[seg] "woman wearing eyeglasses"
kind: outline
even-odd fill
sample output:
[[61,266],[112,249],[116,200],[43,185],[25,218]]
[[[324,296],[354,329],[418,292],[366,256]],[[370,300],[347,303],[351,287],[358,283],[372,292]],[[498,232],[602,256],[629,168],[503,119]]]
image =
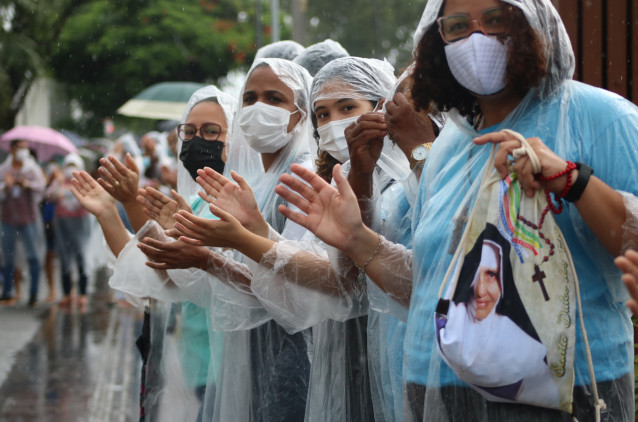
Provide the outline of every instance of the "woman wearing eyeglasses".
[[[201,216],[213,218],[208,209],[196,194],[198,186],[195,180],[197,169],[208,166],[223,171],[225,158],[225,145],[235,109],[236,99],[211,85],[197,91],[191,96],[178,131],[179,143],[178,190],[184,197],[173,191],[174,200],[151,188],[143,191],[137,207],[132,205],[136,198],[139,173],[133,160],[128,155],[126,166],[113,157],[101,160],[100,178],[97,183],[86,172],[74,173],[73,192],[83,205],[96,216],[102,228],[108,245],[116,260],[110,286],[125,293],[132,303],[139,304],[143,298],[152,298],[147,309],[150,338],[144,355],[145,369],[141,402],[142,418],[180,418],[187,421],[211,420],[213,410],[210,406],[206,408],[209,413],[204,415],[204,403],[214,403],[223,345],[223,333],[208,330],[208,311],[175,287],[176,279],[184,283],[208,276],[206,272],[196,268],[202,263],[198,248],[172,241],[169,246],[178,253],[172,257],[190,270],[177,270],[170,273],[154,270],[143,264],[148,259],[138,248],[138,242],[147,237],[165,241],[164,230],[173,227],[172,214],[180,209],[189,209]],[[116,211],[114,198],[128,204],[127,210],[137,232],[135,238],[131,239]],[[179,303],[179,336],[166,332],[170,303]],[[164,397],[187,397],[195,395],[201,405],[166,406],[160,405]]]
[[[499,131],[507,127],[526,136],[541,162],[541,174],[533,174],[528,157],[520,154],[512,164],[527,195],[545,189],[556,202],[562,198],[562,213],[554,215],[571,252],[579,280],[585,326],[588,333],[598,396],[607,404],[602,417],[617,421],[633,420],[632,329],[627,310],[623,306],[626,294],[612,259],[622,250],[626,210],[620,190],[636,195],[635,174],[638,164],[638,153],[634,145],[638,136],[638,113],[634,105],[615,95],[571,80],[575,61],[564,26],[550,1],[430,0],[415,35],[415,82],[412,92],[416,106],[425,107],[432,100],[441,111],[449,111],[450,119],[440,134],[424,166],[414,213],[413,254],[383,239],[379,249],[377,236],[357,219],[355,201],[346,183],[336,174],[338,193],[303,169],[293,169],[315,188],[311,191],[287,176],[281,180],[305,197],[299,201],[282,187],[277,191],[304,211],[307,216],[281,208],[286,216],[306,226],[326,242],[340,248],[359,265],[364,265],[371,279],[391,282],[398,274],[411,271],[414,284],[406,333],[404,369],[409,414],[416,420],[496,420],[500,421],[571,420],[572,415],[558,410],[488,401],[459,380],[437,353],[433,319],[440,286],[457,245],[468,214],[474,202],[493,142],[497,145],[495,168],[505,176],[507,163],[521,144]],[[580,420],[593,420],[597,412],[580,324],[576,320],[574,414]],[[564,175],[541,183],[540,176],[550,178],[563,171]],[[579,163],[575,170],[566,160]]]

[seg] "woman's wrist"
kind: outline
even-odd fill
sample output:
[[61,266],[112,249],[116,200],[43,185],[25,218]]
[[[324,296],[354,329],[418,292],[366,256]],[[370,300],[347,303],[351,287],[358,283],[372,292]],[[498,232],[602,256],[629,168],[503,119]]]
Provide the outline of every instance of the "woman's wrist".
[[368,227],[363,224],[360,229],[356,230],[349,239],[348,244],[344,247],[343,251],[357,266],[362,267],[371,255],[372,256],[377,248],[379,243],[379,238],[378,234]]
[[[213,257],[212,253],[208,248],[204,247],[202,247],[202,256],[200,262],[200,263],[197,267],[203,271],[207,271],[209,267],[209,262],[212,257]],[[203,252],[205,249],[205,253]]]
[[116,220],[119,216],[115,203],[110,203],[100,208],[100,210],[94,214],[96,218],[100,224],[104,223],[107,224],[111,223]]
[[571,187],[578,174],[578,170],[575,164],[569,161],[562,161],[564,162],[551,171],[551,174],[545,175],[541,175],[540,179],[543,184],[545,190],[552,193],[558,197],[563,197]]
[[263,237],[267,237],[269,232],[269,227],[267,223],[260,214],[259,218],[253,219],[253,221],[249,227],[245,227],[246,229],[255,234]]

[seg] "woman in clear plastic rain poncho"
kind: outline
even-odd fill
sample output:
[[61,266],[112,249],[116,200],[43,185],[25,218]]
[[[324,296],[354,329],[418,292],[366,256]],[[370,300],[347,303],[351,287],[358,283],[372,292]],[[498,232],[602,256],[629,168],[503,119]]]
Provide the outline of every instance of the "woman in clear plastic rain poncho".
[[[251,268],[256,265],[239,253],[211,253],[208,266],[209,278],[206,283],[199,283],[195,286],[179,286],[203,298],[207,297],[213,329],[225,331],[224,350],[224,363],[220,381],[221,385],[215,404],[215,420],[303,420],[308,384],[309,362],[306,333],[289,334],[274,322],[250,290]],[[252,65],[241,93],[242,105],[235,121],[235,132],[230,144],[226,168],[243,175],[242,181],[254,189],[256,205],[261,214],[258,221],[251,221],[255,230],[264,236],[298,238],[306,231],[292,222],[287,222],[277,211],[277,204],[284,202],[273,192],[281,174],[287,171],[292,163],[299,163],[310,169],[312,157],[309,150],[310,126],[308,107],[310,77],[306,70],[289,61],[280,59],[259,59]]]
[[[529,138],[541,161],[542,174],[547,177],[566,169],[565,159],[583,162],[595,170],[575,203],[564,203],[564,211],[555,218],[571,252],[581,288],[582,311],[589,338],[598,393],[607,405],[606,416],[611,420],[633,419],[632,330],[627,310],[621,305],[627,296],[612,258],[623,249],[627,209],[622,199],[634,198],[636,186],[632,176],[638,161],[633,144],[638,137],[638,113],[635,106],[618,96],[571,80],[575,62],[567,35],[558,14],[549,1],[512,2],[453,0],[428,2],[415,37],[416,78],[412,94],[416,106],[433,102],[440,110],[453,112],[432,150],[424,168],[414,214],[413,255],[384,240],[366,272],[374,280],[391,279],[402,267],[396,263],[413,262],[414,285],[406,334],[404,370],[410,414],[417,420],[465,420],[469,418],[491,420],[570,420],[572,416],[559,411],[535,407],[488,402],[468,386],[462,383],[436,352],[435,330],[431,319],[436,307],[439,287],[460,239],[454,236],[457,223],[463,229],[463,219],[476,195],[491,148],[487,143],[502,140],[496,164],[504,168],[508,153],[521,145],[496,132],[508,127]],[[340,248],[357,263],[363,263],[374,254],[377,236],[358,222],[342,218],[339,226],[347,225],[348,237],[336,237],[341,233],[323,219],[321,227],[314,225],[317,216],[307,218],[284,210],[285,215],[312,229],[320,238]],[[574,413],[579,420],[591,420],[596,412],[580,322],[576,326]],[[559,195],[568,183],[565,176],[543,187],[535,180],[526,157],[520,157],[513,166],[528,193],[545,188]],[[470,21],[458,41],[448,32],[446,45],[435,21],[454,14]],[[489,21],[483,14],[499,6],[502,19]],[[306,174],[306,178],[327,197],[330,190]],[[498,36],[484,35],[482,27],[497,22],[501,28],[490,27]],[[490,60],[475,62],[472,58],[490,55]],[[344,201],[334,208],[343,214]],[[306,206],[302,201],[292,201],[297,205]],[[282,188],[277,190],[290,199]],[[476,135],[484,135],[474,143]]]
[[[184,401],[193,396],[205,403],[214,403],[223,345],[223,333],[209,330],[208,310],[188,301],[188,296],[174,286],[207,279],[207,272],[196,269],[175,269],[170,272],[154,270],[142,264],[148,259],[138,248],[138,243],[147,236],[160,241],[167,240],[163,234],[163,229],[170,228],[170,222],[149,220],[123,249],[117,259],[114,273],[110,281],[111,287],[136,297],[149,297],[155,299],[150,313],[151,323],[151,361],[159,362],[159,378],[165,387],[159,393],[149,394],[153,386],[147,390],[144,406],[149,417],[154,417],[152,411],[159,411],[161,416],[170,415],[188,420],[211,420],[213,408],[202,404],[194,409],[177,406],[157,406],[163,397],[179,397]],[[225,155],[225,142],[229,138],[236,102],[233,97],[220,91],[214,85],[195,91],[186,107],[179,130],[178,150],[181,154],[178,166],[178,191],[187,201],[193,212],[206,218],[213,218],[205,204],[196,194],[198,186],[195,180],[197,170],[207,166],[223,171]],[[166,333],[170,312],[165,305],[170,302],[179,304],[177,308],[179,314],[177,336]],[[173,363],[172,358],[178,358],[178,366]]]
[[[272,316],[291,333],[312,326],[314,346],[306,420],[350,420],[354,415],[361,420],[370,419],[372,410],[366,364],[366,317],[355,318],[367,311],[365,293],[358,278],[358,271],[350,264],[346,266],[334,251],[326,255],[325,246],[307,238],[302,242],[281,239],[277,242],[263,240],[246,229],[224,234],[234,241],[233,245],[261,264],[253,273],[251,288]],[[319,155],[317,162],[319,174],[329,179],[333,165],[350,160],[344,130],[349,127],[351,135],[360,125],[357,138],[353,139],[353,145],[367,144],[373,138],[384,144],[385,126],[379,113],[361,115],[380,106],[394,82],[391,65],[381,61],[349,57],[331,62],[315,78],[312,91],[314,110],[313,120],[318,123]],[[377,167],[371,159],[376,193],[369,202],[391,201],[400,194],[393,184],[391,178],[405,177],[409,168],[407,160],[399,148],[387,139]],[[401,403],[400,368],[395,392],[397,401]],[[265,242],[265,247],[256,253],[254,245]],[[379,342],[378,333],[372,333],[372,342]],[[208,225],[220,225],[220,221]],[[418,144],[423,142],[420,134]],[[353,166],[361,168],[360,162]]]
[[[292,333],[312,326],[313,355],[305,420],[330,421],[373,420],[373,403],[367,365],[367,301],[365,290],[358,280],[358,271],[334,249],[306,236],[302,242],[280,239],[261,257],[259,269],[255,272],[251,288],[273,317]],[[334,164],[348,162],[350,158],[344,131],[362,115],[380,108],[395,82],[392,68],[387,62],[353,57],[345,57],[329,62],[315,77],[311,92],[312,118],[319,144],[316,162],[318,173],[329,179]],[[377,165],[374,180],[376,193],[389,186],[393,179]],[[387,141],[383,160],[386,167],[395,165],[401,158],[398,148],[392,149],[391,141]],[[300,249],[314,254],[315,258],[306,260],[309,255],[299,254]],[[384,132],[370,127],[368,131],[375,131],[383,138]]]

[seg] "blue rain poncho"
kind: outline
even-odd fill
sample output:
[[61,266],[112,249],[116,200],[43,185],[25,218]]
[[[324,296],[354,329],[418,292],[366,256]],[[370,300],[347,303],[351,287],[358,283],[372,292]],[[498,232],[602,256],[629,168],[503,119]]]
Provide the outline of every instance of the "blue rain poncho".
[[[367,294],[369,302],[368,323],[368,356],[372,395],[375,408],[375,421],[404,421],[403,349],[408,311],[404,305],[398,302],[394,294],[384,291],[367,277]],[[392,257],[385,259],[380,256],[376,258],[385,266],[407,266],[402,257],[409,259],[412,245],[412,207],[415,203],[419,180],[419,166],[407,177],[389,187],[383,195],[378,205],[381,222],[379,229],[384,247],[401,249],[398,262],[394,262]],[[403,279],[398,278],[394,281],[403,287],[403,295],[408,296],[412,285],[412,280],[409,275]],[[406,78],[411,77],[413,66],[409,66],[401,75],[393,91],[393,95],[397,93]],[[445,116],[439,113],[429,115],[433,122],[444,122]]]
[[[412,295],[405,342],[404,375],[407,384],[425,386],[425,399],[424,404],[425,420],[455,420],[469,416],[479,420],[569,420],[569,415],[557,411],[527,406],[506,406],[487,402],[460,381],[437,353],[433,319],[439,288],[459,240],[454,234],[457,222],[462,230],[464,218],[472,208],[491,147],[474,145],[472,139],[476,136],[509,128],[528,137],[538,136],[547,147],[564,159],[586,163],[593,168],[597,177],[614,189],[635,195],[638,191],[633,175],[638,168],[638,152],[634,146],[638,135],[638,111],[634,105],[612,93],[570,80],[574,67],[574,59],[566,32],[558,14],[548,0],[523,1],[505,0],[521,9],[530,24],[539,34],[545,45],[548,74],[538,88],[530,90],[520,104],[501,123],[476,132],[455,110],[433,147],[424,168],[414,212],[413,233],[414,289]],[[633,420],[633,332],[628,310],[624,306],[626,292],[612,258],[583,220],[574,204],[564,202],[564,210],[555,219],[565,238],[572,255],[580,285],[584,321],[590,343],[598,391],[606,402],[611,420]],[[589,420],[593,406],[588,368],[581,328],[577,321],[575,367],[575,416]],[[415,36],[415,46],[435,20],[443,4],[442,0],[428,2]]]

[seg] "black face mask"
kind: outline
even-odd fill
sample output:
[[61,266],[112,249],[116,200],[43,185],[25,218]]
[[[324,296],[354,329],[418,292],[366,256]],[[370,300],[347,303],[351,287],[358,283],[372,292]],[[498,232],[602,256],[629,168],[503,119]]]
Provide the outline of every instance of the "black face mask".
[[194,181],[198,177],[197,170],[205,167],[209,167],[221,174],[223,173],[225,163],[222,159],[222,154],[224,146],[224,142],[220,141],[208,141],[198,136],[194,136],[190,141],[183,142],[179,157]]

